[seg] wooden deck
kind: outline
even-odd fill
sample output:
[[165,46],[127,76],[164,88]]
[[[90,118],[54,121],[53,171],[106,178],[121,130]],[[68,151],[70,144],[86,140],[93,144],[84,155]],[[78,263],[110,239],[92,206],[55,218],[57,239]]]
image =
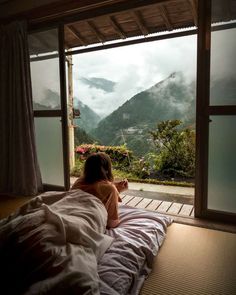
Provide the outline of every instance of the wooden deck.
[[147,198],[138,197],[122,194],[124,195],[121,195],[123,205],[124,204],[134,207],[154,211],[165,214],[175,215],[183,217],[194,217],[194,206],[192,205],[185,204],[174,202],[164,201],[158,200],[154,200]]

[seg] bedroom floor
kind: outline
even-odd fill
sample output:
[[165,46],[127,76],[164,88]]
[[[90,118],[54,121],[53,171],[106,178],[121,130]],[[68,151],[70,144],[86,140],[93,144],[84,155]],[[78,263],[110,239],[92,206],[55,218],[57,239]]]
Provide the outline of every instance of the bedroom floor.
[[143,287],[140,295],[218,295],[229,295],[236,294],[236,282],[235,278],[236,270],[236,234],[186,225],[174,223],[168,228],[166,239],[155,260],[152,273],[150,274]]
[[33,197],[16,197],[4,196],[0,196],[0,219],[4,218],[6,217],[24,204],[29,201]]

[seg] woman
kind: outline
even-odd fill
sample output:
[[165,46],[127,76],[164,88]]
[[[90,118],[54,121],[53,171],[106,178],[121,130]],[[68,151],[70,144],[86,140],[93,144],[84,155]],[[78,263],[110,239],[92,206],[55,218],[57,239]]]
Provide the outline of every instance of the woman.
[[83,175],[76,181],[72,187],[72,189],[80,189],[97,197],[101,200],[105,207],[108,213],[107,227],[116,227],[119,223],[118,207],[118,203],[121,199],[118,193],[128,189],[128,181],[124,180],[119,182],[114,182],[112,171],[111,159],[107,154],[100,152],[89,155],[87,159],[84,166]]

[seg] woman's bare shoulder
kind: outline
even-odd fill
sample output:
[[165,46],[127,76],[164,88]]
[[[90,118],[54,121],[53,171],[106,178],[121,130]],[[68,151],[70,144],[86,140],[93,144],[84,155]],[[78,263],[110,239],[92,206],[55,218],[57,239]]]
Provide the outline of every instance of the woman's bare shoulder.
[[71,188],[72,189],[76,189],[80,188],[80,186],[82,182],[80,178],[78,178],[74,183]]

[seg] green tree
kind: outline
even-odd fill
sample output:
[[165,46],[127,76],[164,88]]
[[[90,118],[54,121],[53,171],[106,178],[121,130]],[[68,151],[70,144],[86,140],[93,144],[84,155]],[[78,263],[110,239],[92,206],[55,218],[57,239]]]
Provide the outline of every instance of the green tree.
[[77,126],[74,130],[74,134],[75,146],[77,146],[83,144],[92,144],[98,141],[96,140],[84,130],[82,128],[78,127]]
[[149,132],[152,138],[156,151],[148,157],[152,160],[153,167],[160,172],[166,174],[170,176],[180,176],[193,177],[195,170],[195,131],[188,128],[182,129],[179,126],[183,123],[179,120],[166,120],[168,121],[163,121],[157,124],[157,129]]

